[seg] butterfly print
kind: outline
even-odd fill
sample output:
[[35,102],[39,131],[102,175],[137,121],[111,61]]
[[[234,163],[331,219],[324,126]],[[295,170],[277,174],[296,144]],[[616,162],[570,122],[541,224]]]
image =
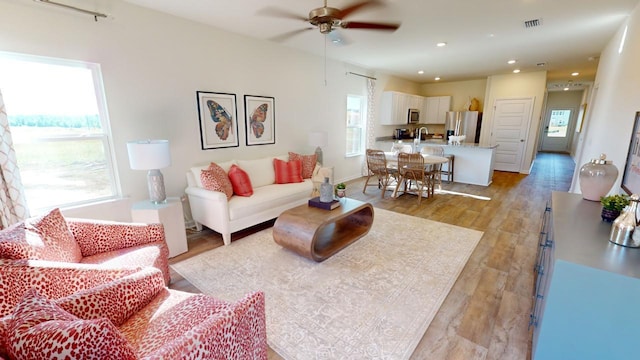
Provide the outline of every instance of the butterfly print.
[[264,123],[266,119],[268,107],[269,104],[263,103],[254,110],[250,118],[250,122],[251,128],[256,138],[260,138],[264,132]]
[[212,100],[207,100],[207,106],[211,114],[212,120],[216,123],[215,130],[218,137],[222,140],[227,140],[232,128],[232,117],[226,109],[216,102]]

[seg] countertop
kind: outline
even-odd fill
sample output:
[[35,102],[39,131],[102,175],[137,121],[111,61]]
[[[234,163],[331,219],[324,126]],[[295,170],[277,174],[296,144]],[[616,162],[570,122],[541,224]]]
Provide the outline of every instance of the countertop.
[[[473,148],[492,149],[497,148],[497,145],[486,144],[480,143],[462,143],[459,145],[453,145],[449,144],[443,139],[429,139],[425,140],[421,140],[420,145],[427,144],[433,144],[448,147],[464,147]],[[376,138],[376,142],[387,142],[392,143],[397,141],[401,141],[408,144],[413,144],[413,139],[396,139],[391,136],[381,137]]]

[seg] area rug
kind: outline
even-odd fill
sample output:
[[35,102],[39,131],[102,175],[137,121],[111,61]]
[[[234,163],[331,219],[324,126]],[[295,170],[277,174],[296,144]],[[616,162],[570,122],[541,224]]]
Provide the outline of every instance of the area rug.
[[271,228],[259,232],[233,242],[231,245],[215,249],[172,265],[175,270],[204,293],[229,301],[236,301],[249,291],[262,290],[266,296],[267,335],[269,346],[285,359],[408,359],[412,354],[480,239],[482,232],[383,210],[375,209],[373,227],[367,235],[323,262],[316,263],[279,246],[273,241]]

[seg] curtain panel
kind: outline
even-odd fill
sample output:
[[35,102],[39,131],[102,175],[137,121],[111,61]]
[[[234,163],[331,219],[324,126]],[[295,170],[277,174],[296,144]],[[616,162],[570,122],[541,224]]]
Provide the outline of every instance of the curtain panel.
[[18,167],[17,160],[10,131],[8,118],[1,91],[0,92],[0,230],[29,217],[29,213]]

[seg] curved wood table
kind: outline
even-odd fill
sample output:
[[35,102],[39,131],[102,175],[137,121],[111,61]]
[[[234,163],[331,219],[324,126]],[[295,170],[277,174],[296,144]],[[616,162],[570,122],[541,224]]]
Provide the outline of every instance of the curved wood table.
[[320,263],[368,233],[373,223],[374,211],[372,205],[352,199],[342,198],[341,206],[333,210],[326,210],[304,205],[299,206],[285,211],[278,217],[273,228],[273,237],[276,243],[300,255]]

